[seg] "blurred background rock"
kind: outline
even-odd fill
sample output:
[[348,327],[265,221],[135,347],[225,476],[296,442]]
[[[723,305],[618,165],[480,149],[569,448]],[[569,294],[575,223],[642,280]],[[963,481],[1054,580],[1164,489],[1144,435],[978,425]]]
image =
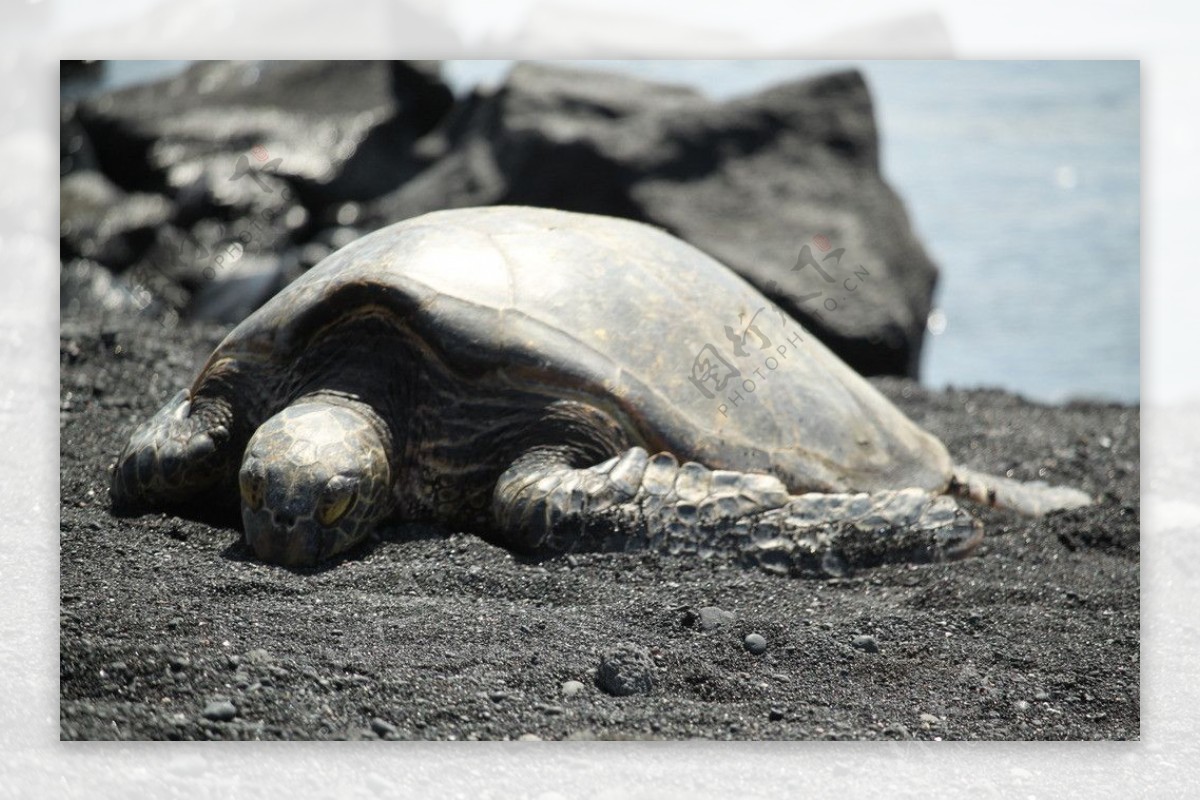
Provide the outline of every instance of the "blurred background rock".
[[[880,138],[879,110],[861,70],[835,65],[800,79],[785,73],[786,62],[690,62],[588,65],[488,62],[355,62],[64,63],[61,130],[62,304],[67,315],[86,307],[159,316],[168,326],[189,318],[235,323],[305,269],[362,234],[399,220],[441,208],[508,203],[538,205],[632,218],[662,227],[729,264],[865,375],[920,375],[925,341],[953,328],[932,368],[934,383],[992,383],[1052,401],[1070,394],[1137,399],[1136,136],[1134,174],[1096,175],[1021,146],[1039,140],[1060,144],[1061,132],[1028,130],[1012,141],[1011,121],[1028,118],[1018,103],[975,118],[950,99],[940,114],[914,93],[896,139]],[[911,133],[915,118],[946,131],[926,131],[925,140],[978,149],[976,171],[939,184],[923,175],[905,176],[921,189],[923,215],[932,216],[943,269],[960,280],[955,302],[933,308],[939,272],[900,196],[883,176],[882,152]],[[1100,178],[1115,205],[1074,217],[1005,176],[1033,169],[1059,194]],[[1091,266],[1075,279],[1100,287],[1092,304],[1071,304],[1082,288],[1036,271],[1052,259]],[[1005,316],[1001,293],[1045,298],[1041,330]],[[955,92],[1006,73],[944,63],[940,73]],[[1025,86],[1036,105],[1056,77],[1032,68],[1001,83],[1007,92]],[[1084,343],[1105,356],[1112,368],[1099,376],[1066,375]],[[1018,216],[1036,219],[1047,237],[1039,242],[1004,241]],[[1116,230],[1102,224],[1128,203],[1132,187],[1134,221]],[[874,81],[897,83],[902,61],[889,72],[869,66]],[[928,84],[932,62],[904,80]],[[1103,332],[1084,330],[1100,312],[1110,323]],[[1120,81],[1107,104],[1126,110]],[[1081,370],[1096,374],[1093,358]]]

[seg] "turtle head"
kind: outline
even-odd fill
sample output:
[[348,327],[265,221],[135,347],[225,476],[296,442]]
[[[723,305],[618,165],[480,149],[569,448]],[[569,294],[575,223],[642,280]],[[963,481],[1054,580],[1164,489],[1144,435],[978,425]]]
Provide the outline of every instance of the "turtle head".
[[378,425],[369,414],[340,403],[309,401],[291,405],[262,424],[247,445],[239,476],[243,522],[247,544],[262,560],[294,567],[311,566],[362,541],[392,509],[392,499],[388,447]]

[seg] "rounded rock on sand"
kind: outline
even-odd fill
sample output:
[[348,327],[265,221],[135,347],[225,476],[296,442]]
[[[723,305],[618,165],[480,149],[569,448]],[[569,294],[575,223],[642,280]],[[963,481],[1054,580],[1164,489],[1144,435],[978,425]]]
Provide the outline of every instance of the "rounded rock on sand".
[[755,633],[749,633],[745,638],[743,643],[746,650],[755,655],[759,655],[763,653],[767,650],[767,641],[761,634]]
[[878,653],[880,649],[876,638],[870,635],[856,635],[851,643],[853,648],[869,653]]
[[214,699],[207,704],[203,712],[203,716],[209,720],[216,721],[229,721],[237,716],[237,710],[233,703],[226,699]]

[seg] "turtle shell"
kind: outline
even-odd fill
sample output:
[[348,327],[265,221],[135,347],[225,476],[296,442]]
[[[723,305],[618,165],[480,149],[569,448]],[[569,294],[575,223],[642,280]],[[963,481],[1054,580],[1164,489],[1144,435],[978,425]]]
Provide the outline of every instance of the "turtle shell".
[[916,486],[940,492],[949,480],[953,465],[944,445],[909,419],[797,323],[727,267],[697,249],[652,226],[613,218],[526,207],[487,207],[434,212],[381,229],[330,255],[235,328],[213,354],[286,368],[333,314],[345,319],[359,308],[385,309],[462,379],[462,392],[493,392],[502,387],[588,401],[619,419],[637,443],[715,468],[774,473],[794,492],[864,490]]

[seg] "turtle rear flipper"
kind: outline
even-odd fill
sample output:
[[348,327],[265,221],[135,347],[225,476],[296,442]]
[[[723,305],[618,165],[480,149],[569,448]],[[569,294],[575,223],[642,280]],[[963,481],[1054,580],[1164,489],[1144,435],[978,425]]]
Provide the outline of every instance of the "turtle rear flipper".
[[1080,490],[1063,486],[1053,486],[1043,482],[1023,482],[1008,478],[984,473],[956,465],[949,490],[953,494],[981,504],[1014,511],[1031,516],[1040,516],[1056,510],[1072,509],[1093,504],[1094,499]]
[[559,449],[534,450],[521,457],[498,479],[493,502],[494,520],[513,545],[541,553],[652,548],[673,554],[728,558],[790,575],[840,575],[852,569],[894,562],[926,562],[960,558],[970,553],[982,539],[982,527],[950,497],[916,489],[862,493],[812,493],[791,496],[778,478],[765,474],[712,470],[691,461],[680,465],[670,453],[651,455],[638,446],[597,466],[574,468]]

